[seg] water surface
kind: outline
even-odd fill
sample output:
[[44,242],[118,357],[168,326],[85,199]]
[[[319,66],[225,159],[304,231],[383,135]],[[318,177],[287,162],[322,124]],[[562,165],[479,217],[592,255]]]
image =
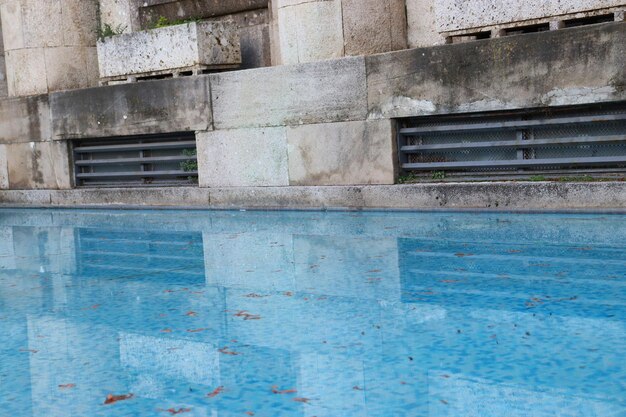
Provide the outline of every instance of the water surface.
[[42,417],[115,416],[282,417],[518,417],[539,416],[626,417],[626,216],[573,214],[384,213],[19,210],[0,210],[0,415]]

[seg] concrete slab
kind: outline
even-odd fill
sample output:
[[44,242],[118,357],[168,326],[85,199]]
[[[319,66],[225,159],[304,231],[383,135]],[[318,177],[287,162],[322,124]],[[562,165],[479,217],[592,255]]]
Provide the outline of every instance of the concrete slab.
[[370,184],[394,184],[394,147],[395,137],[391,120],[365,122],[361,121],[318,124],[288,127],[287,132],[289,155],[289,185],[347,185]]
[[6,1],[0,4],[0,17],[2,20],[2,34],[5,51],[24,48],[23,17],[21,4],[19,0],[14,0],[12,1]]
[[97,85],[98,81],[98,64],[96,51],[95,47],[71,46],[53,48],[45,48],[44,52],[45,58],[45,66],[47,77],[48,91],[60,91],[65,90],[91,87]]
[[9,185],[11,189],[67,189],[71,187],[69,160],[69,154],[67,142],[30,142],[5,145],[8,162],[8,171]]
[[193,22],[183,24],[108,37],[99,41],[97,45],[100,77],[103,78],[168,71],[203,66],[217,68],[233,68],[241,63],[240,41],[238,28],[232,23],[226,22]]
[[49,104],[47,95],[29,97],[4,99],[0,100],[0,143],[13,143],[50,140],[51,136],[51,125]]
[[606,211],[626,213],[626,182],[588,182],[574,183],[552,182],[482,182],[478,183],[434,183],[407,185],[336,186],[318,187],[281,187],[173,188],[43,190],[0,190],[0,206],[75,207],[146,207],[175,208],[185,207],[227,209],[327,209],[338,208],[361,209],[438,210],[459,209],[501,211],[544,211],[583,210]]
[[212,118],[209,94],[209,78],[204,76],[144,82],[55,93],[50,94],[50,101],[53,124],[53,138],[58,139],[117,136],[188,131],[201,131],[211,129]]
[[367,57],[369,118],[388,118],[447,113],[497,110],[588,103],[626,99],[626,91],[621,86],[626,85],[626,26],[620,22],[572,29],[509,37],[461,44],[409,50]]
[[215,125],[216,129],[293,125],[339,121],[364,120],[366,113],[366,104],[365,67],[363,58],[348,58],[344,59],[308,64],[257,69],[211,75],[211,84]]
[[199,171],[199,181],[201,187],[234,187],[257,186],[284,186],[289,185],[287,154],[287,140],[285,128],[281,127],[268,128],[221,130],[197,134],[197,140]]
[[445,37],[438,32],[436,28],[435,2],[428,0],[406,0],[408,47],[413,48],[426,47],[445,44]]
[[495,25],[504,23],[521,21],[600,9],[624,5],[624,0],[517,0],[502,2],[495,2],[491,0],[437,0],[436,5],[436,11],[437,31],[446,32]]

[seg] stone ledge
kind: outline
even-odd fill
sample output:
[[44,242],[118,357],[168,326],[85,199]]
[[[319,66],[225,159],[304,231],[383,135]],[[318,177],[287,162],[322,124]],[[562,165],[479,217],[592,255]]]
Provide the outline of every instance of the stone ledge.
[[477,183],[440,183],[405,185],[297,187],[169,188],[113,189],[35,190],[31,191],[19,190],[0,191],[0,207],[64,207],[87,208],[91,207],[120,208],[148,207],[159,208],[236,209],[396,209],[401,210],[468,209],[514,211],[541,211],[586,210],[626,212],[626,182],[576,183],[534,182],[481,182]]

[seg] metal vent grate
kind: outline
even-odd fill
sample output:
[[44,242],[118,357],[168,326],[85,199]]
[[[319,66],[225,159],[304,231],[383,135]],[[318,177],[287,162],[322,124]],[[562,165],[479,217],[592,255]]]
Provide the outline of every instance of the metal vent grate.
[[626,102],[610,104],[524,111],[467,114],[404,119],[399,120],[398,144],[400,162],[403,171],[437,171],[499,173],[511,172],[516,173],[542,171],[578,172],[588,170],[607,172],[622,172],[626,170]]
[[74,173],[76,186],[125,186],[176,185],[197,183],[197,163],[195,135],[191,133],[179,133],[181,134],[158,135],[77,140],[73,141]]

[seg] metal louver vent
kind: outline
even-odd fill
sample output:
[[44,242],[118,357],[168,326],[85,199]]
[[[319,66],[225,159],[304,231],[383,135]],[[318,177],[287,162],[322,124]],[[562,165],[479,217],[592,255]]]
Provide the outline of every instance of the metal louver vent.
[[398,139],[399,155],[402,171],[447,171],[460,173],[487,174],[546,172],[577,172],[586,171],[619,172],[626,171],[626,102],[599,105],[520,111],[464,114],[405,119],[399,120]]
[[121,186],[180,185],[197,183],[197,163],[195,135],[191,133],[174,134],[77,140],[73,141],[74,172],[76,186]]

